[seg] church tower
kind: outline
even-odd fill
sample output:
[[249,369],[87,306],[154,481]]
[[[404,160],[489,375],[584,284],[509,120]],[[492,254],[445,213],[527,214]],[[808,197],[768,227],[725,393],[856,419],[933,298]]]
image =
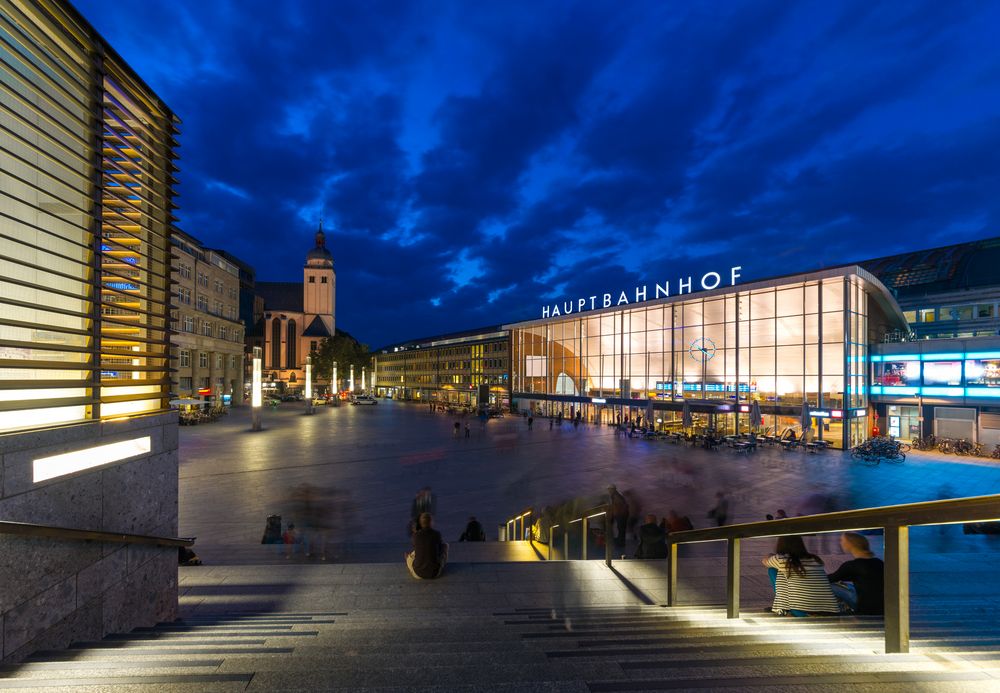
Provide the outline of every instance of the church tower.
[[315,237],[315,247],[308,252],[304,268],[303,287],[303,310],[307,325],[313,322],[314,317],[320,319],[331,337],[335,332],[335,304],[336,292],[334,264],[332,255],[325,245],[325,236],[321,221]]

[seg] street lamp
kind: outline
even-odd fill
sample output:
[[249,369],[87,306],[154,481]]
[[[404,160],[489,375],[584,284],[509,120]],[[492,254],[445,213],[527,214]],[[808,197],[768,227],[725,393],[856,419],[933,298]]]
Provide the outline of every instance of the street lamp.
[[305,387],[306,409],[307,414],[314,414],[312,384],[312,355],[306,357],[305,372]]
[[252,431],[261,431],[262,386],[261,359],[262,351],[261,347],[253,347],[252,375],[251,408],[252,416]]

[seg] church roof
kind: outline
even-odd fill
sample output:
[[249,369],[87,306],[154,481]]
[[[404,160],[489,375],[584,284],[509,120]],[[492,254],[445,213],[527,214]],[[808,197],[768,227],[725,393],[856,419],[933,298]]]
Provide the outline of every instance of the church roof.
[[302,335],[306,337],[332,337],[325,324],[319,316],[317,316],[304,331]]
[[303,284],[299,282],[257,282],[255,287],[256,293],[264,299],[264,308],[268,311],[284,311],[302,313],[304,308],[303,299]]

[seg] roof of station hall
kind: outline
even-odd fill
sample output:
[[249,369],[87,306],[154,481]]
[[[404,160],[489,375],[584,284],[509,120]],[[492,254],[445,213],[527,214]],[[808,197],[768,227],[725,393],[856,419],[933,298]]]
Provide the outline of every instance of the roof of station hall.
[[503,325],[492,325],[479,328],[415,339],[389,345],[372,350],[372,354],[385,353],[390,353],[394,351],[447,345],[441,343],[459,343],[469,341],[476,341],[507,334]]
[[[907,324],[894,297],[887,287],[873,274],[857,263],[840,266],[760,279],[741,284],[725,286],[710,290],[698,291],[621,305],[580,312],[565,313],[559,316],[537,318],[504,324],[503,329],[518,329],[555,322],[574,319],[580,316],[594,317],[598,315],[632,309],[712,298],[724,295],[777,287],[796,283],[817,281],[853,275],[857,275],[876,290],[872,293],[887,314],[893,316],[902,327]],[[558,301],[551,305],[559,305]]]
[[877,276],[883,284],[901,298],[912,297],[929,294],[1000,285],[1000,236],[985,239],[904,253],[863,261],[858,264]]

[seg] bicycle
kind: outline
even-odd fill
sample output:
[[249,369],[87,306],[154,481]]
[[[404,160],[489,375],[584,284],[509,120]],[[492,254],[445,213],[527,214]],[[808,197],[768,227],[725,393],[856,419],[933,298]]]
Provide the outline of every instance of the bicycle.
[[877,466],[883,459],[890,463],[898,464],[905,461],[905,452],[903,448],[904,444],[899,441],[882,437],[871,439],[857,446],[851,450],[852,458],[857,459],[867,466]]

